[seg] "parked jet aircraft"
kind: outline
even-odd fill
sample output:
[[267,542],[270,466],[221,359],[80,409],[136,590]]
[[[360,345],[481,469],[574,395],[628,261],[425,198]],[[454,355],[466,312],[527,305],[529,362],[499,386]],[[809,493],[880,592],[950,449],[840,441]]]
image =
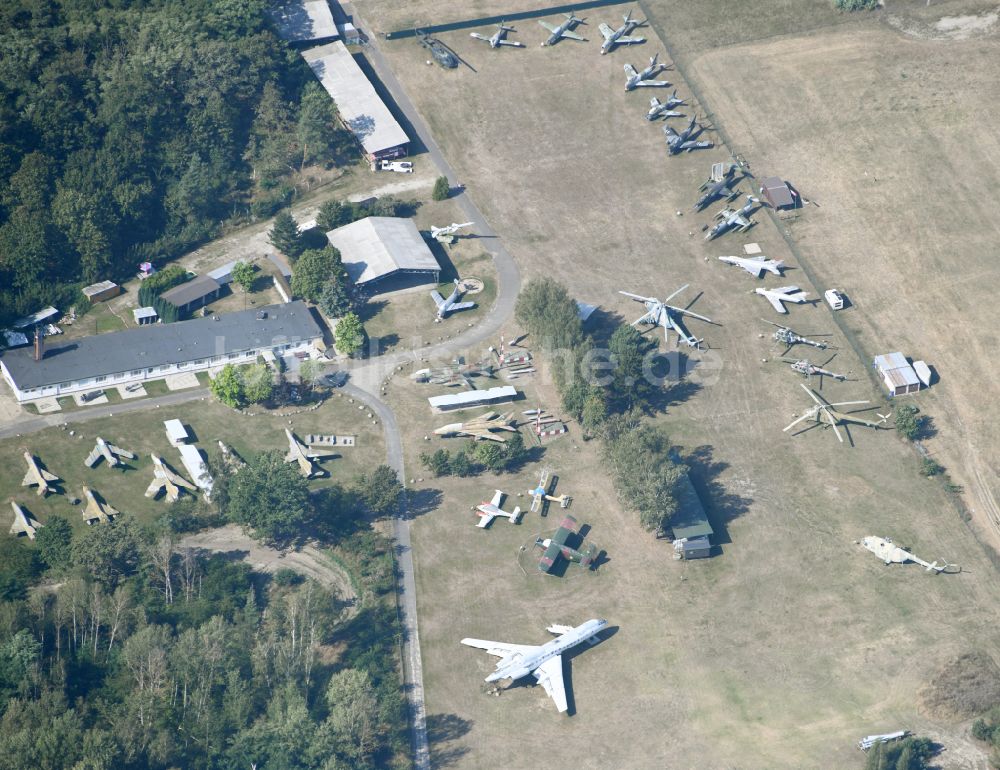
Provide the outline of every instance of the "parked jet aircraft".
[[506,438],[495,434],[491,431],[501,430],[511,432],[517,432],[517,428],[513,425],[514,421],[513,413],[500,414],[490,411],[460,423],[454,423],[442,426],[434,431],[435,435],[446,436],[466,436],[476,439],[491,440],[500,443],[504,443]]
[[791,303],[800,304],[806,302],[808,293],[795,286],[786,286],[773,289],[759,288],[754,289],[756,293],[764,297],[769,301],[776,311],[782,314],[787,314],[787,310],[783,303],[787,302]]
[[631,20],[631,8],[623,17],[624,22],[621,26],[614,30],[604,22],[599,25],[599,29],[604,39],[601,48],[601,54],[604,55],[612,51],[617,45],[640,44],[645,42],[645,38],[639,37],[629,37],[630,33],[637,28],[646,24],[646,20]]
[[289,450],[285,457],[285,463],[297,462],[302,476],[308,479],[317,476],[325,475],[327,472],[316,464],[313,460],[329,457],[336,454],[335,450],[321,449],[307,446],[298,440],[290,430],[285,427],[285,431],[289,444]]
[[705,240],[711,240],[734,229],[743,232],[749,230],[756,222],[748,217],[754,209],[754,205],[759,203],[758,199],[748,195],[746,205],[740,209],[736,210],[727,207],[716,214],[717,224],[705,235]]
[[516,680],[532,673],[555,703],[559,712],[563,713],[569,710],[563,676],[562,654],[584,641],[592,645],[599,643],[597,636],[607,625],[607,621],[602,619],[591,619],[576,627],[553,625],[547,628],[548,632],[559,635],[556,639],[539,646],[513,644],[470,638],[461,639],[461,644],[486,650],[489,654],[502,658],[496,665],[496,670],[486,678],[486,682],[509,680],[511,684]]
[[647,120],[652,121],[660,117],[668,118],[673,117],[682,117],[683,113],[673,111],[674,107],[686,105],[686,100],[677,98],[676,89],[672,95],[662,102],[654,96],[650,98],[650,108],[646,115]]
[[179,497],[183,488],[193,494],[198,490],[195,485],[176,473],[156,454],[151,454],[153,465],[154,478],[145,492],[145,497],[152,498],[158,495],[161,491],[166,490],[166,501],[175,502]]
[[470,33],[471,37],[488,42],[491,48],[495,49],[503,46],[518,47],[524,47],[523,43],[515,41],[508,41],[506,38],[506,32],[516,32],[515,28],[507,26],[502,22],[498,26],[497,31],[490,37],[486,37],[478,33]]
[[724,198],[728,201],[734,199],[739,194],[735,187],[735,183],[742,180],[734,180],[736,164],[730,164],[721,180],[709,179],[698,188],[703,193],[694,206],[695,210],[700,211],[716,199]]
[[109,467],[117,467],[121,462],[120,458],[124,458],[132,460],[137,459],[135,454],[114,445],[108,444],[102,437],[97,437],[95,445],[93,449],[84,461],[86,466],[92,468],[103,459],[105,459]]
[[426,368],[415,371],[409,377],[417,382],[444,385],[464,384],[470,389],[474,389],[471,378],[476,376],[495,377],[495,366],[491,360],[487,359],[474,363],[466,363],[457,361],[450,365],[436,368]]
[[437,290],[433,290],[430,294],[437,307],[437,318],[441,320],[451,313],[476,307],[476,302],[457,302],[461,289],[461,284],[459,280],[455,278],[454,283],[454,289],[447,299],[443,298]]
[[487,528],[496,517],[506,517],[511,524],[519,524],[523,513],[519,506],[515,506],[514,510],[510,512],[503,511],[500,507],[505,496],[503,492],[496,489],[493,498],[488,502],[483,502],[476,506],[476,510],[477,514],[480,518],[477,524],[477,528]]
[[631,91],[638,87],[667,87],[673,85],[668,81],[662,81],[651,79],[656,77],[659,73],[668,68],[668,65],[657,62],[658,54],[654,54],[649,61],[649,65],[640,72],[635,69],[633,65],[626,63],[624,69],[626,76],[625,91]]
[[648,312],[632,323],[632,326],[643,324],[658,325],[664,327],[665,341],[668,337],[668,331],[672,329],[678,334],[678,342],[682,341],[690,347],[698,348],[703,340],[695,338],[688,333],[682,321],[682,316],[690,316],[711,323],[716,323],[709,318],[697,314],[683,308],[667,305],[669,301],[688,287],[687,283],[662,301],[655,298],[641,296],[623,291],[618,292],[644,304]]
[[560,557],[564,558],[571,562],[578,563],[585,568],[592,563],[598,552],[597,546],[589,543],[582,551],[572,548],[566,544],[570,536],[577,533],[577,520],[572,515],[565,515],[553,538],[536,538],[536,545],[545,550],[538,564],[538,570],[550,574]]
[[23,456],[28,466],[28,470],[22,481],[22,486],[37,486],[37,495],[44,497],[49,493],[56,491],[47,483],[61,480],[57,476],[41,468],[32,454],[28,452],[24,452]]
[[765,271],[781,277],[784,267],[783,261],[768,259],[763,256],[748,257],[728,256],[720,256],[719,260],[731,265],[739,267],[757,278],[761,278]]
[[586,41],[586,39],[573,31],[577,24],[585,23],[584,19],[576,17],[573,13],[568,14],[562,14],[568,19],[557,26],[541,20],[537,22],[551,33],[547,39],[541,43],[542,46],[551,46],[556,44],[562,38],[567,38],[579,41]]
[[692,116],[688,126],[679,133],[669,124],[664,127],[668,152],[672,155],[685,151],[691,151],[697,149],[711,148],[714,144],[710,141],[696,141],[696,137],[705,129],[697,123],[696,117]]
[[119,515],[119,511],[105,501],[99,501],[89,487],[83,485],[83,491],[86,504],[82,512],[82,516],[86,524],[92,525],[96,522],[110,522],[115,516]]
[[11,505],[14,512],[14,520],[9,531],[11,535],[19,536],[24,535],[33,540],[35,539],[36,531],[40,527],[44,526],[24,510],[18,503],[11,501]]

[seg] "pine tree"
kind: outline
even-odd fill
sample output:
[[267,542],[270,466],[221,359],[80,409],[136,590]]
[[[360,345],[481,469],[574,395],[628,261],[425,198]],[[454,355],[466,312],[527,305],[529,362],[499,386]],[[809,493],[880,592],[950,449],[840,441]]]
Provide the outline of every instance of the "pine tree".
[[275,217],[273,225],[268,235],[269,243],[292,260],[296,260],[302,253],[304,249],[298,224],[288,211],[283,211]]

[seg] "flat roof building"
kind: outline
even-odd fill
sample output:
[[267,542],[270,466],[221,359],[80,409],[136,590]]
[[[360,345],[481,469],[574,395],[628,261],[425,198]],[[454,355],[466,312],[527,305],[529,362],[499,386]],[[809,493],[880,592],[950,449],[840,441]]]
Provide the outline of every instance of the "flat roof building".
[[403,157],[408,151],[409,138],[389,110],[342,40],[306,50],[301,54],[336,104],[339,118],[360,144],[367,159],[371,162],[385,158]]
[[290,42],[310,42],[334,39],[339,35],[330,7],[327,0],[281,0],[268,9],[279,37]]
[[377,283],[379,292],[399,287],[378,283],[387,278],[403,274],[411,276],[411,284],[438,283],[440,266],[412,219],[389,217],[367,217],[327,233],[328,242],[340,251],[344,266],[351,280],[355,285],[374,289]]
[[119,295],[122,290],[120,286],[112,281],[108,280],[87,286],[81,289],[82,294],[92,303],[104,301]]
[[152,324],[122,331],[68,340],[50,346],[43,343],[40,360],[36,360],[32,347],[5,351],[0,355],[0,374],[12,389],[19,402],[112,386],[159,379],[174,373],[202,371],[228,363],[251,363],[265,350],[282,353],[307,349],[322,339],[322,331],[305,304],[299,301],[167,324]]
[[901,352],[895,352],[876,356],[873,361],[873,367],[881,378],[891,397],[912,393],[919,391],[921,384],[917,374],[913,367]]
[[439,411],[448,411],[490,404],[495,404],[513,400],[517,395],[516,389],[512,386],[502,386],[483,390],[464,391],[459,393],[436,396],[427,398],[432,408]]
[[13,328],[19,330],[39,325],[48,321],[59,315],[59,311],[55,307],[47,306],[41,310],[17,320],[12,324]]
[[162,293],[158,298],[174,306],[182,314],[189,313],[193,310],[203,306],[220,295],[221,287],[220,283],[209,275],[203,275],[174,287]]

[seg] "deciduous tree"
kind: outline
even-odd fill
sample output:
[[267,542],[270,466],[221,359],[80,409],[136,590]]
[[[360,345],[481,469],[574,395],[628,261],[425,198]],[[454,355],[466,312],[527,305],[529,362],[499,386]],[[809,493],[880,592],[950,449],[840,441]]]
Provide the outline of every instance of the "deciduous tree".
[[338,323],[334,333],[336,350],[341,353],[350,356],[361,347],[364,337],[364,328],[358,316],[354,312],[349,312],[342,317]]
[[306,480],[299,474],[297,466],[285,463],[279,452],[265,452],[250,459],[247,465],[230,479],[226,517],[243,526],[259,539],[279,545],[286,545],[301,537],[312,513]]

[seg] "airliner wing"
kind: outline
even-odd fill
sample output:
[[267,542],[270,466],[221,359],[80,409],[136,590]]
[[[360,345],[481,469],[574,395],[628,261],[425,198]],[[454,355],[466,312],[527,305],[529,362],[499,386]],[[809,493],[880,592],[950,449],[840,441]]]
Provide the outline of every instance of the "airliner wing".
[[490,654],[499,657],[503,657],[509,654],[514,653],[525,655],[538,651],[542,647],[538,646],[522,645],[471,638],[465,638],[460,641],[464,645],[479,648],[485,650]]
[[568,710],[568,706],[563,677],[563,664],[561,654],[548,659],[533,672],[534,676],[543,687],[555,703],[559,712],[563,713]]
[[605,23],[601,23],[599,26],[599,30],[606,41],[614,35],[614,30],[611,29],[610,26]]

